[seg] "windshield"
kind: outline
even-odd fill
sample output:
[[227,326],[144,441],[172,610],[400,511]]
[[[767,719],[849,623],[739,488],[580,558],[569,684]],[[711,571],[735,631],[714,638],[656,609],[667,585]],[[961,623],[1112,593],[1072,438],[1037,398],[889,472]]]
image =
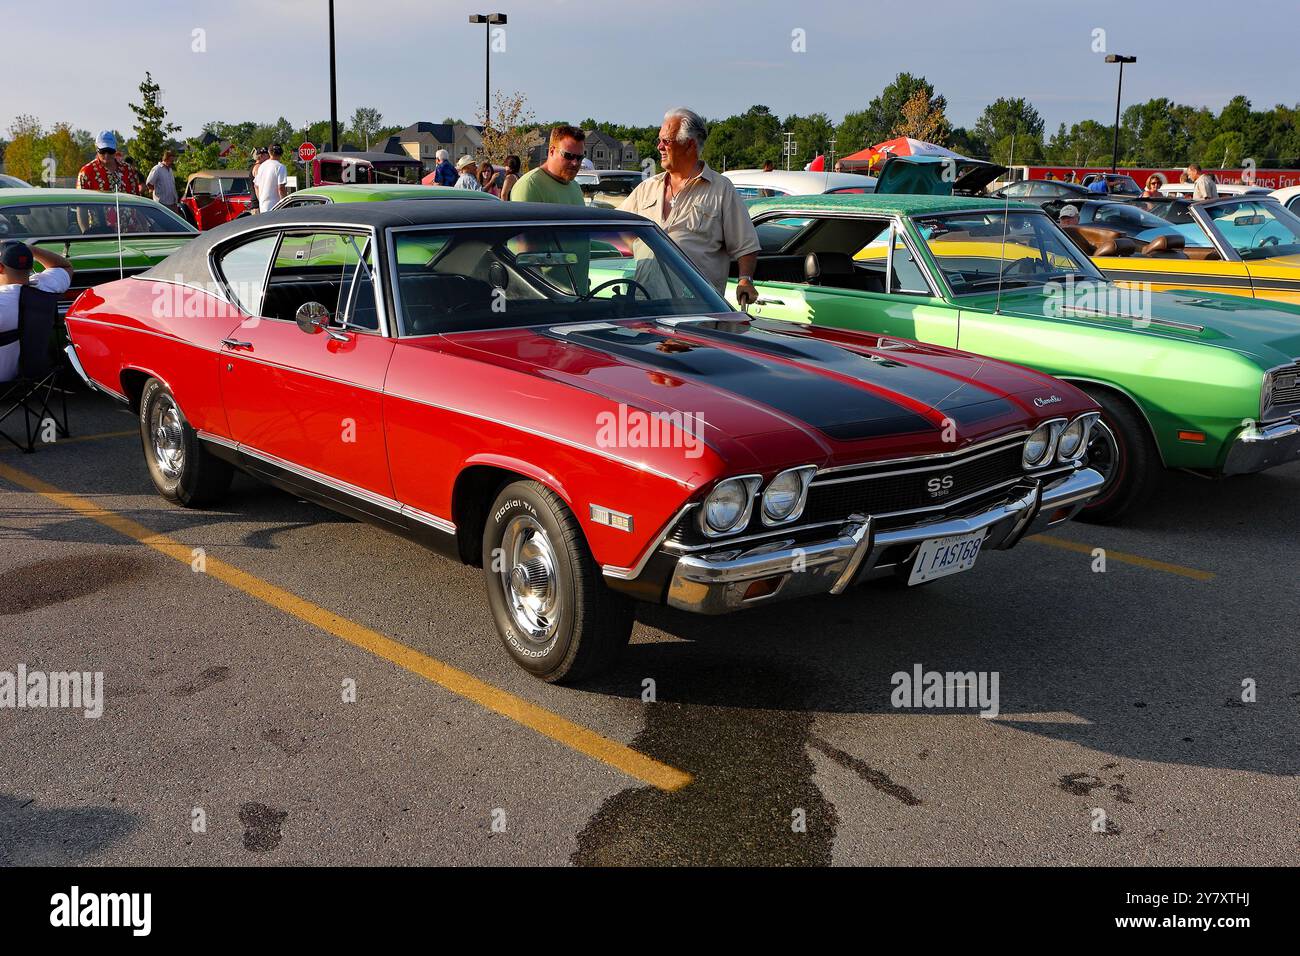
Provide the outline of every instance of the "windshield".
[[644,317],[683,316],[732,311],[726,301],[705,281],[671,241],[655,227],[621,224],[552,226],[511,224],[460,229],[423,229],[394,232],[400,306],[406,333],[412,335]]
[[1218,234],[1245,260],[1300,254],[1300,218],[1274,201],[1244,199],[1212,206],[1204,210]]
[[1174,223],[1150,212],[1134,203],[1109,203],[1086,206],[1082,223],[1113,229],[1140,241],[1148,242],[1162,235],[1183,236],[1185,247],[1212,247],[1212,243],[1196,223],[1189,216],[1183,223]]
[[121,210],[121,232],[126,235],[192,233],[197,230],[161,205],[127,201],[116,204],[112,202],[93,202],[40,203],[0,206],[0,238],[68,237],[99,234],[116,234],[118,222],[117,209]]
[[251,193],[251,180],[246,176],[222,176],[220,177],[200,177],[192,181],[192,193],[216,196],[245,195]]
[[914,223],[954,293],[959,295],[993,290],[999,286],[1009,288],[1040,285],[1067,277],[1100,279],[1101,275],[1077,247],[1044,215],[1037,212],[989,210],[915,218]]

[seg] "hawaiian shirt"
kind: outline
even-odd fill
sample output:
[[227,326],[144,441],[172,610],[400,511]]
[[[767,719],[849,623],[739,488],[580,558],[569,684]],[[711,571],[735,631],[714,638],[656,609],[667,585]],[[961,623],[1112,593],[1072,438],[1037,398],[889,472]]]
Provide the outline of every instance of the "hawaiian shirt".
[[121,192],[137,196],[139,189],[135,175],[131,169],[119,162],[117,173],[112,173],[98,156],[80,169],[77,179],[77,188],[105,192]]

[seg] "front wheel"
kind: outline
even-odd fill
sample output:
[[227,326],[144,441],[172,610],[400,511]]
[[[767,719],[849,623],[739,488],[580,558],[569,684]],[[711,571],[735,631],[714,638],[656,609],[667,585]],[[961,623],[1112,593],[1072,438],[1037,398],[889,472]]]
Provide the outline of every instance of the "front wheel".
[[630,638],[634,616],[631,601],[606,587],[576,519],[561,498],[536,481],[516,481],[503,488],[492,505],[483,534],[483,564],[492,614],[500,636],[514,660],[534,675],[549,682],[575,682],[607,668],[615,662]]
[[1103,390],[1084,388],[1102,408],[1100,420],[1094,425],[1090,436],[1087,454],[1087,465],[1102,474],[1106,481],[1100,491],[1078,515],[1079,520],[1094,523],[1112,523],[1144,504],[1155,490],[1163,470],[1157,447],[1142,416],[1126,402]]
[[143,449],[151,478],[159,494],[168,500],[187,507],[197,507],[215,502],[227,492],[232,476],[232,466],[210,454],[184,416],[171,390],[158,379],[151,378],[145,383],[140,402],[140,426]]

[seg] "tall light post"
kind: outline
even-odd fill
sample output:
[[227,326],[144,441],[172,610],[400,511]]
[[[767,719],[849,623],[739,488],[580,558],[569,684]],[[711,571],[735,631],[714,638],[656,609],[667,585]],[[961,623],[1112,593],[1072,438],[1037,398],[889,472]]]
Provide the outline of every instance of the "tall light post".
[[336,151],[340,149],[338,138],[336,75],[334,0],[329,0],[328,9],[329,43],[330,102],[331,149]]
[[468,22],[472,24],[481,23],[485,25],[485,92],[484,125],[485,129],[490,123],[490,53],[491,25],[503,25],[507,23],[507,15],[502,13],[469,15]]
[[1119,138],[1120,108],[1123,68],[1125,64],[1137,62],[1137,56],[1128,56],[1111,54],[1106,56],[1105,63],[1119,63],[1119,73],[1117,89],[1114,138],[1112,160],[1112,173],[1117,172],[1118,142]]

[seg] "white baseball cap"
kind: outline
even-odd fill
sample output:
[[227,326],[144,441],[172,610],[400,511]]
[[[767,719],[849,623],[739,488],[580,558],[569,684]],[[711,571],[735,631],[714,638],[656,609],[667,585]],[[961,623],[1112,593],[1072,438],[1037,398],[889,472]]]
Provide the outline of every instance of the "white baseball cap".
[[110,130],[100,131],[96,139],[96,150],[109,149],[117,150],[117,142],[115,134]]
[[1060,209],[1060,217],[1069,217],[1078,218],[1079,214],[1079,209],[1075,206],[1071,204],[1067,204]]

